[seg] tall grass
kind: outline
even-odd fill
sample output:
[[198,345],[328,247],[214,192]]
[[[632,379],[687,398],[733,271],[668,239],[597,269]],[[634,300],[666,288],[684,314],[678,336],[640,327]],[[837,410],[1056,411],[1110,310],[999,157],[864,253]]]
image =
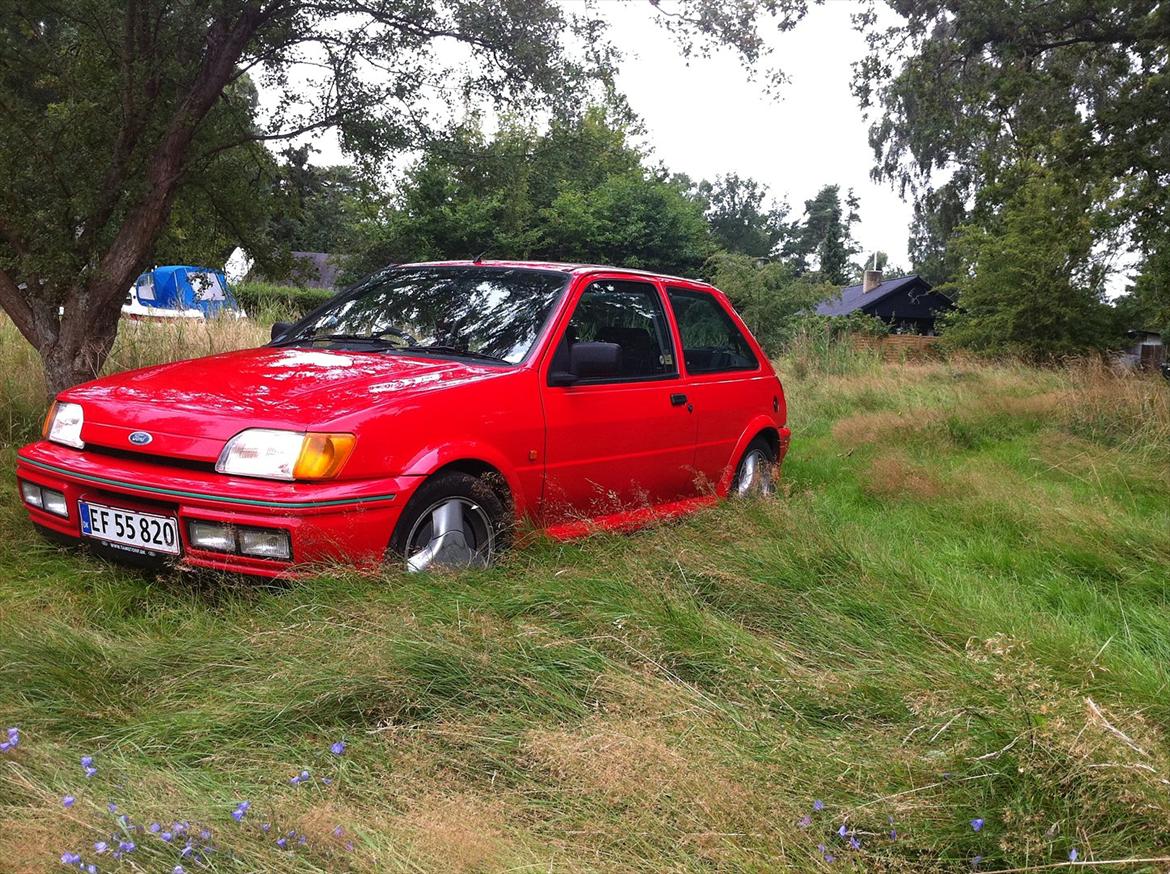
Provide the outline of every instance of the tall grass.
[[[65,849],[116,870],[172,870],[182,848],[144,831],[120,867],[91,851],[128,814],[131,825],[188,820],[211,831],[208,869],[283,871],[752,871],[846,869],[894,871],[987,870],[1066,863],[1167,857],[1170,844],[1170,455],[1165,384],[1086,366],[1063,370],[949,362],[893,367],[843,349],[797,348],[778,362],[788,390],[794,439],[777,500],[724,505],[655,531],[557,545],[532,536],[498,568],[461,575],[361,575],[340,570],[284,587],[169,573],[151,578],[36,542],[10,493],[0,512],[0,719],[24,730],[20,747],[0,756],[0,870],[49,871]],[[118,364],[174,357],[174,341],[141,333]],[[1111,870],[1165,870],[1165,861],[1111,866]],[[256,339],[243,332],[211,340],[222,348]],[[92,753],[99,772],[87,781],[77,760]],[[253,805],[240,823],[230,815],[242,799]]]

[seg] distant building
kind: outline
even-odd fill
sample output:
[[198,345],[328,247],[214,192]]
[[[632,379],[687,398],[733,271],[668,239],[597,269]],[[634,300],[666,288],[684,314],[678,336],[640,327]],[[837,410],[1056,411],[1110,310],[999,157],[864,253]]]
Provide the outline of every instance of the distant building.
[[291,254],[292,266],[288,277],[279,279],[268,279],[259,268],[252,274],[252,263],[250,258],[243,269],[249,279],[270,282],[276,285],[318,289],[336,290],[343,257],[329,253],[294,251]]
[[1156,371],[1160,369],[1166,361],[1166,347],[1161,333],[1157,331],[1144,329],[1136,329],[1126,332],[1132,343],[1119,357],[1120,362],[1128,367],[1145,370]]
[[862,284],[845,287],[839,296],[819,304],[816,308],[817,315],[838,316],[859,312],[881,319],[889,325],[891,332],[930,335],[937,334],[936,321],[941,314],[954,308],[954,303],[946,296],[932,289],[932,285],[916,274],[883,280],[881,270],[865,270]]

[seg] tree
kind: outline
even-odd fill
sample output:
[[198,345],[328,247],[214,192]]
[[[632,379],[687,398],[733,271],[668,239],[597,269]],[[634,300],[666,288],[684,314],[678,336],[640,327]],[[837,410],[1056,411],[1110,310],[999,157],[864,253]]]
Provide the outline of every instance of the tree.
[[707,202],[706,218],[715,242],[726,251],[761,258],[772,255],[793,230],[787,221],[788,205],[772,201],[764,205],[769,192],[766,186],[750,178],[731,173],[716,178],[714,182],[703,181],[698,187],[698,195]]
[[837,293],[837,287],[820,281],[813,275],[798,275],[790,265],[775,261],[760,263],[755,259],[739,254],[719,253],[711,258],[704,267],[705,278],[727,294],[755,337],[770,354],[777,354],[792,338],[814,306]]
[[1014,168],[1012,182],[1003,184],[1011,190],[998,194],[1004,206],[984,224],[970,224],[959,227],[952,246],[961,269],[955,282],[941,290],[957,293],[958,311],[947,317],[943,336],[949,344],[981,353],[1014,355],[1041,361],[1107,348],[1113,338],[1111,313],[1103,298],[1105,273],[1092,257],[1097,222],[1101,217],[1094,205],[1101,193],[1081,181],[1033,162]]
[[274,242],[295,251],[344,253],[353,243],[352,228],[364,203],[376,196],[374,186],[365,178],[359,169],[349,165],[317,166],[310,163],[311,148],[307,145],[284,149],[285,162],[280,168],[276,194],[279,199],[279,207],[270,218],[270,234]]
[[851,226],[858,221],[859,200],[850,189],[843,204],[838,185],[826,185],[820,189],[815,197],[805,202],[804,218],[798,225],[788,244],[784,248],[784,252],[799,275],[814,270],[819,280],[837,285],[845,285],[855,271],[850,259],[860,251],[852,236]]
[[[854,91],[864,107],[878,105],[881,114],[869,132],[879,174],[916,198],[917,214],[911,249],[934,279],[950,272],[942,256],[952,230],[965,222],[991,228],[984,218],[1002,207],[1010,193],[1003,183],[1024,163],[1036,160],[1055,172],[1069,172],[1089,185],[1117,181],[1123,193],[1119,198],[1105,183],[1097,186],[1129,239],[1146,257],[1154,254],[1165,234],[1170,195],[1170,149],[1165,148],[1170,111],[1165,82],[1169,73],[1170,7],[1156,0],[1052,0],[1042,3],[1019,3],[1008,0],[892,0],[889,4],[903,20],[882,28],[872,7],[857,18],[869,41],[868,57],[855,66]],[[1097,241],[1098,262],[1103,263],[1108,249]],[[1101,235],[1113,234],[1117,228],[1101,228]]]
[[545,134],[518,122],[506,124],[488,140],[477,123],[466,125],[451,140],[435,144],[408,173],[404,185],[392,204],[364,224],[362,252],[347,265],[351,277],[392,263],[446,257],[474,257],[481,254],[542,260],[603,263],[654,270],[696,272],[712,249],[700,202],[691,197],[686,182],[645,164],[644,157],[628,140],[627,119],[611,107],[596,106],[575,117],[563,115],[554,119]]
[[[549,0],[380,0],[293,3],[288,0],[221,0],[209,6],[145,0],[122,4],[85,0],[0,0],[0,305],[40,354],[51,393],[98,373],[115,338],[120,304],[131,282],[148,262],[183,190],[198,185],[209,195],[218,190],[222,157],[235,150],[336,125],[345,150],[376,157],[425,144],[445,123],[432,107],[493,102],[521,111],[560,109],[579,102],[591,83],[608,81],[616,57],[595,6],[567,7]],[[788,27],[804,14],[801,0],[746,6],[738,0],[679,0],[666,12],[652,6],[689,54],[720,43],[735,46],[746,66],[758,65],[766,51],[756,25],[769,16]],[[278,99],[260,126],[244,111],[236,86],[251,70]],[[302,61],[312,65],[311,85],[292,72]],[[208,197],[217,214],[226,205]]]

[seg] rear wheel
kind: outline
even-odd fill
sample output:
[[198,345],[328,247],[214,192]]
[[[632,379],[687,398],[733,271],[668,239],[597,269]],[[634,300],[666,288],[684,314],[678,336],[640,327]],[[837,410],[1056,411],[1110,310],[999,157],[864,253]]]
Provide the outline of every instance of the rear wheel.
[[451,569],[486,567],[494,562],[507,544],[507,523],[505,507],[498,494],[484,478],[457,471],[439,472],[423,483],[412,497],[397,525],[390,542],[390,553],[403,562],[407,572],[419,572],[438,568]]
[[773,494],[775,490],[774,472],[776,461],[775,453],[770,443],[762,436],[755,437],[745,450],[738,465],[731,485],[730,494],[735,497],[744,497]]

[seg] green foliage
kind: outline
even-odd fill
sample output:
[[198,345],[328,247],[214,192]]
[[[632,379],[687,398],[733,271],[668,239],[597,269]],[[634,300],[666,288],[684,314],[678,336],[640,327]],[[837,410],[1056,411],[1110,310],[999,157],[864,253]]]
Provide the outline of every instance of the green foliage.
[[815,305],[837,293],[835,286],[817,281],[814,277],[797,275],[793,268],[781,262],[760,262],[747,256],[722,253],[712,257],[704,267],[704,274],[711,283],[726,293],[755,337],[770,354],[777,354],[792,340]]
[[646,166],[643,155],[628,142],[629,123],[596,106],[579,117],[557,117],[544,135],[513,121],[488,140],[477,124],[463,127],[451,140],[434,146],[409,173],[397,200],[359,229],[360,252],[346,265],[351,278],[392,263],[478,256],[598,263],[671,272],[694,273],[712,249],[700,204],[690,196],[684,184]]
[[773,255],[781,244],[793,233],[793,225],[785,220],[789,212],[787,204],[773,202],[765,204],[768,193],[767,187],[750,178],[730,173],[717,177],[714,182],[703,181],[698,187],[698,196],[707,201],[706,218],[715,243],[727,252],[760,258]]
[[1103,298],[1103,272],[1092,257],[1095,235],[1094,188],[1035,164],[1018,166],[1009,192],[1003,196],[1003,206],[982,225],[971,224],[960,227],[952,244],[955,259],[962,267],[958,280],[940,290],[957,292],[958,309],[944,318],[944,338],[949,345],[981,353],[1018,355],[1034,360],[1046,360],[1106,348],[1114,339],[1111,313]]
[[356,167],[345,165],[320,167],[310,163],[311,147],[305,145],[298,147],[289,147],[284,150],[284,161],[280,166],[277,186],[280,197],[279,209],[274,210],[269,222],[269,232],[274,242],[291,251],[346,253],[353,244],[352,229],[368,203],[376,198],[376,186]]
[[297,320],[308,312],[334,296],[335,292],[327,289],[306,288],[253,281],[232,286],[237,300],[252,318],[267,322]]
[[852,235],[851,226],[858,221],[859,200],[850,189],[842,203],[838,185],[826,185],[820,189],[815,197],[805,202],[804,218],[782,251],[799,273],[814,272],[821,281],[840,286],[847,284],[858,270],[851,260],[860,250]]

